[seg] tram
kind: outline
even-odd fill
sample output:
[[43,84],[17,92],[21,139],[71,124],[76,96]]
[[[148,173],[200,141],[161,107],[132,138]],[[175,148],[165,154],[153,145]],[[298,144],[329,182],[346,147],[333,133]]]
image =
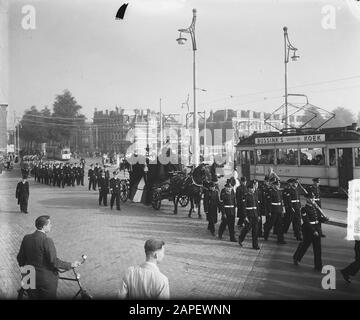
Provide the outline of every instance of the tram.
[[58,146],[46,146],[46,154],[48,159],[52,159],[61,160],[63,161],[70,160],[71,155],[70,148],[66,147],[62,148]]
[[309,128],[293,129],[281,132],[254,133],[250,136],[240,140],[236,147],[236,155],[237,171],[249,179],[255,179],[262,181],[272,167],[282,182],[290,178],[297,178],[305,185],[312,184],[312,178],[319,177],[322,189],[327,188],[332,192],[337,191],[341,188],[347,190],[349,180],[360,178],[360,129],[355,124],[346,127],[326,128],[316,130]]

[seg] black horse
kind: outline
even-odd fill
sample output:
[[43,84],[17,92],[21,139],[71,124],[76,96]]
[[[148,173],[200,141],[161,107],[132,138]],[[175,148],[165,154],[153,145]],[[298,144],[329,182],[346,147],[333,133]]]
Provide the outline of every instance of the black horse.
[[196,205],[198,209],[198,217],[201,218],[200,207],[201,200],[204,189],[206,183],[212,180],[212,175],[210,166],[205,164],[201,164],[195,168],[191,171],[189,175],[177,175],[170,179],[170,183],[171,193],[175,196],[173,197],[174,205],[174,214],[177,214],[177,210],[179,199],[184,196],[189,197],[190,207],[188,216],[191,217],[191,215],[194,210]]

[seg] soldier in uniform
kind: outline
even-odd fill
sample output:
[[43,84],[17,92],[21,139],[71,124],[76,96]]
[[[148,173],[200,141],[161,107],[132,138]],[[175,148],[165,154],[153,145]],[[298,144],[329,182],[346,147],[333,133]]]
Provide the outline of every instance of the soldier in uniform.
[[92,186],[93,190],[96,190],[96,178],[93,166],[93,164],[90,164],[90,167],[88,171],[88,179],[89,181],[88,190],[90,190]]
[[102,202],[104,206],[107,206],[107,197],[109,190],[109,181],[105,176],[105,172],[102,172],[100,178],[98,182],[99,196],[99,204],[100,206]]
[[271,214],[270,218],[269,223],[265,225],[264,232],[264,239],[267,240],[271,229],[275,227],[277,231],[277,244],[287,244],[284,240],[283,233],[283,227],[282,223],[284,210],[283,203],[282,195],[280,189],[280,181],[275,178],[271,179],[272,184],[272,188],[270,192],[271,208]]
[[301,214],[303,222],[302,227],[302,231],[304,239],[299,245],[293,257],[294,264],[298,265],[304,255],[311,244],[312,244],[313,248],[314,258],[314,268],[318,271],[322,271],[321,244],[320,227],[318,213],[316,208],[314,207],[313,202],[315,202],[315,199],[311,193],[305,195],[307,198],[306,205],[301,208]]
[[258,245],[258,223],[259,219],[258,206],[258,201],[255,193],[256,191],[256,183],[252,180],[248,185],[248,191],[245,196],[245,207],[246,213],[244,221],[244,229],[243,227],[239,236],[239,244],[242,248],[242,243],[246,236],[249,231],[252,230],[252,245],[253,249],[258,250],[261,248]]
[[120,184],[120,180],[117,176],[117,172],[115,171],[113,172],[113,176],[110,180],[110,191],[111,195],[110,204],[111,210],[113,209],[114,201],[116,201],[116,209],[119,210],[120,210],[120,188],[121,188]]
[[207,209],[206,215],[208,222],[208,229],[214,237],[215,235],[215,225],[217,221],[218,210],[220,210],[220,204],[219,193],[217,189],[214,181],[213,181],[208,184],[208,186],[209,190],[207,192],[205,196],[204,194],[204,205]]
[[234,229],[235,221],[235,212],[236,200],[235,193],[231,184],[230,180],[228,179],[225,187],[221,190],[220,199],[223,210],[222,213],[222,220],[219,228],[218,235],[220,239],[222,239],[222,235],[227,226],[228,226],[230,237],[230,242],[236,242]]
[[51,187],[53,180],[53,164],[51,163],[49,163],[48,172],[48,183]]
[[96,190],[97,185],[101,175],[100,171],[100,167],[99,167],[98,163],[96,163],[94,169],[94,180],[93,184],[94,188],[92,189]]
[[246,187],[246,177],[241,177],[240,182],[240,186],[237,187],[236,192],[237,213],[238,221],[237,225],[241,227],[243,224],[245,217],[245,208],[244,204],[245,200],[245,195],[248,191]]
[[57,186],[59,187],[63,184],[64,174],[64,170],[63,165],[61,162],[58,169],[58,177]]
[[284,219],[284,233],[287,233],[291,223],[292,222],[293,227],[294,235],[298,241],[302,241],[301,230],[301,219],[300,208],[301,210],[300,196],[298,190],[298,181],[292,178],[288,180],[289,186],[285,188],[283,193],[284,201],[286,212]]
[[20,207],[21,212],[26,214],[28,213],[28,209],[29,189],[29,184],[27,180],[27,176],[25,174],[22,178],[22,180],[17,184],[16,191],[16,198]]
[[84,162],[82,162],[79,167],[78,172],[79,170],[79,178],[81,186],[84,186],[84,178],[85,170],[85,166]]
[[[319,207],[321,208],[321,204],[320,187],[320,178],[313,178],[312,181],[313,181],[313,185],[312,185],[308,188],[308,192],[313,195],[314,199]],[[320,236],[322,237],[326,237],[324,233],[323,234],[322,229],[321,222],[319,227],[320,229]]]
[[258,235],[259,237],[263,237],[263,229],[262,216],[265,216],[265,224],[269,222],[270,218],[271,204],[270,194],[270,190],[269,177],[265,176],[263,185],[259,188],[259,218]]

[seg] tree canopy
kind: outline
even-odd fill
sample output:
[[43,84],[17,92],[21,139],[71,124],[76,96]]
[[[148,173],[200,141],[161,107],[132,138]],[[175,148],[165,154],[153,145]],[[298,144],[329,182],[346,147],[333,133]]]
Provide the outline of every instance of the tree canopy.
[[59,144],[68,144],[72,133],[78,129],[85,121],[85,116],[80,113],[81,107],[72,95],[69,90],[64,90],[63,93],[56,96],[52,111],[46,106],[39,111],[35,105],[25,111],[21,121],[22,128],[20,131],[20,135],[23,140],[26,141],[28,147],[31,148],[33,143],[38,143],[51,142]]

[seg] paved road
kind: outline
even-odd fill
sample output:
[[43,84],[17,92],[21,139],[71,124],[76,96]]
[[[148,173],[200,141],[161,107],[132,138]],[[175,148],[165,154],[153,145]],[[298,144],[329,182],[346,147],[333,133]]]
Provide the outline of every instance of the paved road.
[[[272,237],[268,242],[260,241],[261,251],[252,251],[250,239],[246,240],[243,248],[228,241],[228,233],[224,234],[223,240],[219,240],[208,233],[205,219],[188,218],[186,209],[180,209],[178,215],[172,215],[172,205],[165,200],[160,211],[156,211],[141,204],[125,203],[120,212],[97,206],[97,191],[88,191],[86,187],[67,187],[63,189],[48,187],[31,181],[30,192],[29,215],[21,214],[14,198],[16,184],[20,173],[16,170],[0,174],[0,298],[14,298],[19,284],[19,269],[16,263],[16,257],[23,235],[34,230],[34,219],[41,214],[51,214],[53,226],[51,236],[56,243],[59,258],[71,261],[77,259],[85,252],[88,256],[88,261],[80,268],[83,284],[98,298],[111,298],[115,296],[122,275],[128,266],[142,262],[144,258],[143,247],[144,241],[150,237],[162,238],[166,243],[166,255],[160,269],[169,277],[172,298],[289,298],[358,299],[360,295],[360,286],[359,277],[354,279],[352,285],[346,285],[337,271],[337,290],[326,291],[321,288],[321,274],[312,270],[312,250],[305,257],[299,267],[292,265],[292,255],[298,243],[287,234],[288,245],[278,246]],[[340,268],[353,260],[353,243],[344,240],[346,229],[329,225],[324,226],[327,237],[323,242],[323,264],[330,264]],[[59,282],[59,297],[70,297],[75,291],[76,287],[72,284]]]

